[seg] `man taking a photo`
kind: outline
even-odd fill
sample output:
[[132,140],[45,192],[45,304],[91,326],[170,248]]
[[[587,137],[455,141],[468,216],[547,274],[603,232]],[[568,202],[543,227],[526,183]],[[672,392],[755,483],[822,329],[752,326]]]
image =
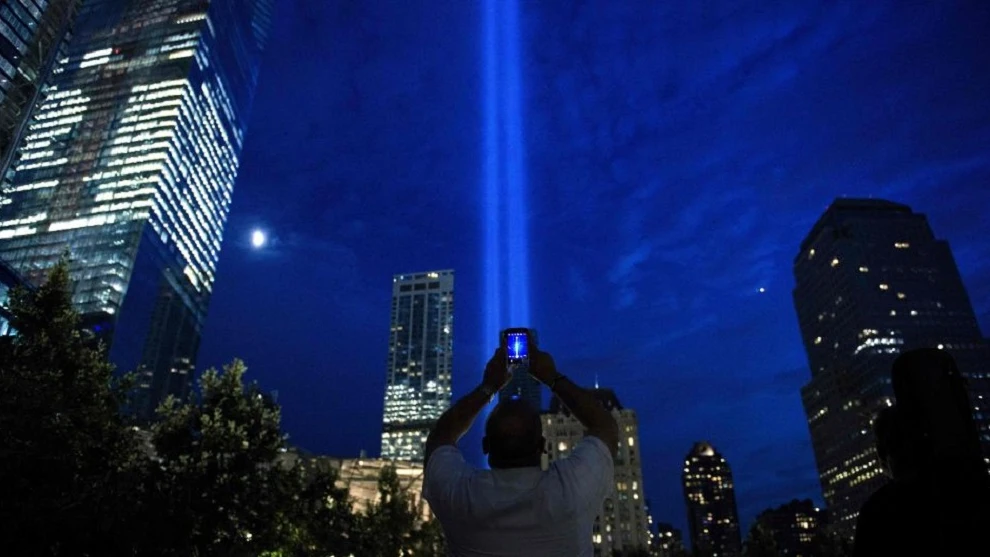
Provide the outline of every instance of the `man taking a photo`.
[[617,452],[618,427],[614,418],[589,391],[578,386],[557,371],[552,356],[531,346],[529,373],[548,387],[586,428],[586,435],[568,457],[553,462],[545,472],[541,468],[541,458],[546,448],[539,411],[523,400],[507,400],[497,405],[486,422],[483,448],[491,470],[477,469],[466,463],[456,443],[467,431],[479,413],[510,380],[504,349],[498,349],[486,367],[481,385],[458,401],[442,415],[428,437],[425,452],[424,496],[443,527],[449,555],[457,557],[505,556],[526,557],[589,557],[593,554],[592,541],[593,522],[614,482],[613,459]]

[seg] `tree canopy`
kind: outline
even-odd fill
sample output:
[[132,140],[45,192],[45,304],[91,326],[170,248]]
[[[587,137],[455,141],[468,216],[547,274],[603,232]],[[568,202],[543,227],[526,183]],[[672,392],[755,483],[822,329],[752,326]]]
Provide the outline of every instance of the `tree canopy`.
[[346,488],[339,486],[337,470],[311,459],[293,460],[282,429],[279,406],[257,384],[244,382],[246,366],[237,359],[220,371],[206,370],[187,400],[167,399],[158,409],[157,421],[145,431],[130,425],[121,413],[131,384],[129,376],[115,374],[102,346],[80,328],[80,315],[73,309],[67,264],[54,267],[45,284],[35,289],[14,289],[8,307],[17,336],[0,338],[0,484],[5,487],[0,503],[0,531],[11,554],[66,556],[114,555],[224,557],[256,556],[401,555],[430,557],[443,554],[442,535],[435,521],[423,522],[407,494],[400,489],[394,467],[384,466],[380,480],[380,500],[365,513],[354,513]]

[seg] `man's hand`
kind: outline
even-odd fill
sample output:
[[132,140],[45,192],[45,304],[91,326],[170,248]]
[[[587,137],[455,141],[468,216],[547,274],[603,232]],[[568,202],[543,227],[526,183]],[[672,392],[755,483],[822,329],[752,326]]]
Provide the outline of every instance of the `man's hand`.
[[542,383],[548,385],[559,375],[554,361],[552,357],[549,353],[539,351],[536,346],[531,344],[530,349],[529,373]]
[[487,364],[483,376],[483,384],[492,388],[497,392],[506,386],[513,375],[508,370],[505,352],[501,347],[496,350],[494,354]]

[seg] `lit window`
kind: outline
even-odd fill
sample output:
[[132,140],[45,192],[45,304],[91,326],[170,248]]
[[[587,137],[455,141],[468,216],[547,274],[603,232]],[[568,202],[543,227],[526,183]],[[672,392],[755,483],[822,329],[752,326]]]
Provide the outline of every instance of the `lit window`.
[[917,316],[918,314],[919,313],[915,310],[911,310],[910,313],[913,316]]
[[633,447],[634,445],[634,437],[630,436],[629,438],[628,436],[628,446]]
[[822,342],[822,337],[818,336],[820,337],[816,337],[814,341],[814,344],[818,345],[819,344]]
[[840,262],[838,258],[836,256],[831,262],[831,266],[834,267],[838,266]]
[[943,350],[944,349],[944,345],[942,344],[940,344],[936,347],[940,350]]
[[810,259],[814,257],[816,252],[815,249],[810,249],[809,254],[809,259]]
[[906,298],[906,296],[904,293],[900,292],[897,293],[897,298],[902,300]]
[[895,316],[897,315],[896,310],[891,310],[890,314],[891,316]]
[[898,249],[906,249],[910,247],[910,244],[907,242],[898,242],[894,244],[894,247]]
[[880,289],[885,291],[889,289],[889,285],[885,283],[881,283],[879,286]]
[[862,266],[858,268],[861,273],[866,273],[869,271],[868,267],[864,266]]
[[567,450],[567,443],[564,441],[560,441],[558,445],[558,451],[563,451]]

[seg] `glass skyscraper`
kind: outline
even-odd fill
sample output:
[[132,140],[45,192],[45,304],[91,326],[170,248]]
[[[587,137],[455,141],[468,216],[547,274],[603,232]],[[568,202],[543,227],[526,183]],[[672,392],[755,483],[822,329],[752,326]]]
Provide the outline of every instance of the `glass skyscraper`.
[[811,381],[801,390],[823,493],[828,508],[830,523],[842,534],[852,537],[860,506],[886,481],[876,454],[872,420],[881,408],[894,403],[891,382],[892,364],[900,353],[917,348],[939,348],[950,352],[968,383],[974,416],[985,451],[990,443],[990,355],[947,241],[936,239],[925,217],[898,203],[880,200],[836,199],[808,234],[794,263],[796,286],[793,294],[801,331],[811,370]]
[[66,44],[80,0],[0,0],[0,178],[6,175],[17,147],[40,97],[46,89],[60,56],[64,55]]
[[85,315],[101,317],[113,331],[110,357],[120,370],[139,370],[142,399],[135,410],[146,417],[166,394],[184,395],[188,389],[209,300],[259,68],[271,21],[271,0],[89,0],[81,6],[66,59],[61,60],[43,103],[38,107],[19,151],[13,178],[0,195],[0,256],[32,283],[43,281],[46,271],[67,253],[75,286],[73,301]]
[[381,452],[382,458],[416,462],[423,462],[426,439],[431,428],[451,403],[451,388],[454,300],[453,296],[454,274],[452,269],[394,276],[391,312],[388,365],[385,394]]
[[709,557],[738,557],[742,555],[741,536],[732,472],[725,458],[708,442],[697,442],[685,458],[682,480],[692,545],[694,555]]

